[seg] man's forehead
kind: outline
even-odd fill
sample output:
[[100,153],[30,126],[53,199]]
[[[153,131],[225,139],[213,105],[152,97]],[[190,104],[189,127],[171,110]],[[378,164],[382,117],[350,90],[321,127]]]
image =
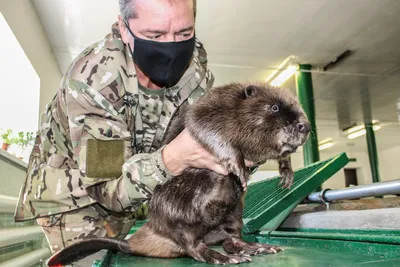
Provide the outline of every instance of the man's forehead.
[[129,23],[133,31],[142,34],[159,34],[163,35],[169,33],[180,33],[192,31],[194,29],[195,23],[193,7],[193,0],[136,0],[134,8],[135,10],[135,18],[133,18],[131,23]]
[[150,15],[159,16],[166,13],[171,11],[179,13],[183,13],[194,14],[194,6],[195,0],[150,0],[152,1],[146,0],[133,0],[134,2],[133,8],[135,9],[135,18],[139,18],[142,16]]

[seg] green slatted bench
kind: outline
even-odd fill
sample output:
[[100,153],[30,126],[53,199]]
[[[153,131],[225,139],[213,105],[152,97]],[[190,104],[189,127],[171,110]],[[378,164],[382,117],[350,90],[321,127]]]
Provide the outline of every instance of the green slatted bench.
[[245,200],[245,204],[243,218],[244,225],[243,234],[249,234],[254,233],[258,231],[262,228],[272,230],[277,229],[281,223],[299,203],[303,201],[310,193],[340,170],[349,162],[345,152],[335,157],[324,161],[318,162],[296,171],[293,184],[289,190],[279,186],[280,176],[257,182],[249,185]]

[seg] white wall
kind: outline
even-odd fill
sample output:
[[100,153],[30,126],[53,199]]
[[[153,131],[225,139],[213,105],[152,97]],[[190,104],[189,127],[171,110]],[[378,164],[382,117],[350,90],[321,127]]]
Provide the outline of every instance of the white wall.
[[0,184],[1,182],[0,190],[0,194],[7,196],[18,197],[21,186],[25,179],[26,171],[26,164],[11,156],[6,152],[0,149]]
[[45,33],[31,1],[29,0],[0,0],[0,10],[32,65],[40,79],[40,95],[39,114],[44,111],[45,105],[50,101],[60,84],[62,76],[54,56],[52,53],[47,37]]
[[[354,152],[350,153],[346,153],[349,158],[356,158],[357,162],[349,162],[344,168],[356,168],[358,183],[359,185],[368,184],[372,182],[370,169],[369,167],[368,154],[360,152]],[[345,179],[344,170],[342,169],[333,176],[326,182],[321,186],[325,189],[326,188],[336,189],[345,187]],[[320,153],[321,160],[326,160],[337,155],[336,153],[329,152],[329,150],[325,150]]]
[[380,176],[382,181],[394,180],[395,179],[400,179],[400,146],[397,146],[392,148],[384,150],[379,153],[379,158]]
[[[36,131],[38,127],[39,116],[44,110],[46,105],[54,95],[60,84],[62,76],[55,58],[52,52],[46,35],[43,29],[42,25],[30,0],[0,0],[0,12],[2,16],[0,19],[5,19],[8,26],[2,25],[0,32],[3,38],[12,35],[12,40],[9,42],[1,42],[0,47],[0,57],[2,62],[0,64],[0,74],[2,81],[0,86],[1,98],[3,102],[0,108],[1,115],[0,120],[1,120],[0,127],[13,129],[14,133],[18,131]],[[30,151],[26,150],[24,154],[21,154],[17,147],[12,146],[10,152],[16,154],[16,156],[23,156],[26,162]],[[22,88],[26,91],[22,93]]]
[[1,13],[0,14],[0,31],[2,38],[0,45],[0,73],[1,77],[0,92],[2,99],[0,107],[0,128],[7,129],[12,129],[15,134],[20,131],[36,131],[38,123],[39,111],[40,79],[32,66],[14,35]]
[[[40,80],[40,97],[30,96],[25,95],[23,100],[20,104],[24,105],[23,101],[27,100],[34,102],[39,109],[34,115],[38,117],[44,110],[45,106],[51,99],[57,90],[60,84],[62,76],[54,56],[51,51],[49,43],[35,10],[30,0],[0,0],[0,11],[14,35],[20,46],[18,49],[22,49],[26,56],[30,60],[31,67],[26,64],[23,66],[10,66],[13,70],[8,70],[15,73],[18,68],[27,70],[32,76],[33,81],[31,85],[24,83],[28,80],[27,76],[21,75],[11,79],[17,87],[20,86],[28,87],[34,90],[38,90],[39,83],[38,79],[33,77],[35,71]],[[22,182],[25,176],[25,171],[1,157],[0,160],[0,183],[3,185],[0,190],[2,194],[13,196],[17,196],[19,192]],[[17,105],[12,108],[7,108],[9,114],[17,113],[20,117],[16,122],[21,127],[28,123],[23,119],[25,114]],[[12,51],[1,49],[1,60],[4,60],[4,54]],[[10,94],[5,94],[1,93],[0,99],[4,101]],[[2,82],[11,77],[5,77],[2,72],[0,75]],[[29,130],[33,127],[31,122]],[[32,124],[37,124],[37,119]],[[0,33],[3,35],[3,28]]]

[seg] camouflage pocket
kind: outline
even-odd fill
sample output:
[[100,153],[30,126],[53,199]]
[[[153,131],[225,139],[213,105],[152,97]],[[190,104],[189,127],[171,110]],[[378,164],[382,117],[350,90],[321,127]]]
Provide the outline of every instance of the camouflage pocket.
[[111,178],[118,177],[122,175],[122,166],[125,162],[124,157],[124,140],[109,140],[107,141],[95,139],[89,139],[87,142],[86,169],[86,176],[90,178]]
[[[112,178],[119,178],[122,174],[122,167],[125,162],[131,155],[131,135],[124,123],[115,121],[110,119],[87,116],[85,119],[84,136],[83,140],[88,140],[81,145],[80,158],[82,164],[86,165],[86,178],[95,179],[97,183],[102,179],[106,180]],[[91,183],[91,181],[84,181],[86,182]]]

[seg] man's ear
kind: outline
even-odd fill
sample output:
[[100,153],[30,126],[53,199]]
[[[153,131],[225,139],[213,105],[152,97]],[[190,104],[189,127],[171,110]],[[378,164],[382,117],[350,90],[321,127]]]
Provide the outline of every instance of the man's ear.
[[124,20],[120,14],[118,17],[118,25],[120,33],[121,33],[121,37],[122,41],[126,44],[128,44],[130,39],[129,37],[130,35]]

